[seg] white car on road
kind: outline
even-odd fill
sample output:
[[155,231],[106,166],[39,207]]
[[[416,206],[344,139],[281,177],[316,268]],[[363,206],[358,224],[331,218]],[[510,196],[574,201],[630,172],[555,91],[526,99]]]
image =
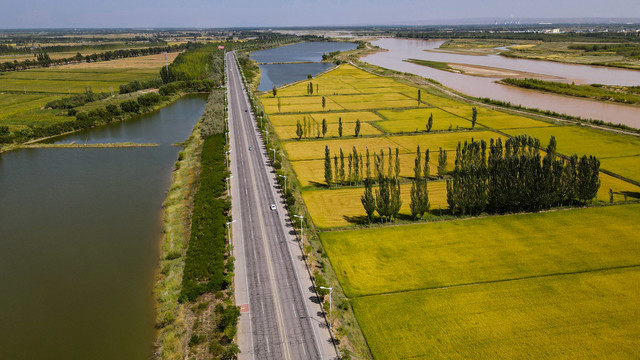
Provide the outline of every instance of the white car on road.
[[271,210],[276,210],[276,205],[275,204],[271,204],[270,207]]

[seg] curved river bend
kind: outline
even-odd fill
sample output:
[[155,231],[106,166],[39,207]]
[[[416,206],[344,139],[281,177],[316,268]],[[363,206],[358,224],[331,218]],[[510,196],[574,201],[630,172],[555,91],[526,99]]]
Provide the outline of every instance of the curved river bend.
[[581,65],[563,64],[554,62],[507,58],[497,55],[479,56],[427,51],[436,49],[445,41],[441,40],[416,40],[385,38],[371,43],[388,50],[363,57],[362,60],[375,65],[398,71],[411,73],[436,80],[450,88],[475,97],[487,97],[528,107],[554,111],[584,118],[598,119],[614,123],[620,123],[640,129],[640,107],[635,106],[607,103],[538,92],[495,83],[495,79],[448,72],[402,61],[409,58],[487,66],[560,77],[579,83],[595,83],[631,86],[640,85],[640,71]]
[[155,311],[153,296],[154,277],[158,264],[159,244],[162,228],[162,205],[171,180],[171,172],[180,148],[170,144],[186,140],[204,110],[205,99],[201,96],[188,96],[156,112],[131,120],[56,138],[54,142],[98,143],[113,142],[157,142],[159,147],[121,148],[60,148],[24,149],[0,154],[0,310],[2,315],[0,323],[0,351],[2,359],[149,359],[153,353]]

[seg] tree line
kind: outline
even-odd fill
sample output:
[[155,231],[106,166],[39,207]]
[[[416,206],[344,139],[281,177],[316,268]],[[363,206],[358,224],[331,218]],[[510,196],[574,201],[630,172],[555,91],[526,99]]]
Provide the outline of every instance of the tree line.
[[32,68],[47,67],[53,65],[60,65],[73,63],[107,61],[117,59],[158,54],[165,52],[174,52],[184,50],[188,44],[178,44],[162,47],[139,48],[129,49],[123,49],[91,54],[83,56],[79,53],[72,57],[53,59],[45,52],[37,52],[34,59],[27,59],[23,61],[9,61],[0,63],[0,72],[23,70]]
[[[306,116],[303,116],[303,121],[297,120],[296,127],[296,135],[300,141],[303,137],[308,139],[313,138],[320,138],[322,135],[323,139],[328,131],[329,124],[324,118],[321,123],[312,118],[307,121]],[[359,119],[357,119],[355,124],[354,131],[354,138],[360,136],[361,128],[361,123]],[[338,134],[340,138],[343,136],[343,123],[341,117],[339,117],[338,126]]]
[[[451,174],[447,174],[447,151],[439,148],[436,172],[437,178],[446,178],[447,200],[452,214],[475,215],[485,212],[500,213],[543,210],[556,206],[571,205],[578,201],[584,203],[594,198],[600,186],[599,172],[600,162],[595,156],[572,156],[565,159],[556,153],[557,142],[552,135],[543,157],[539,139],[520,135],[503,141],[491,139],[488,145],[484,140],[459,143],[456,152],[455,166]],[[325,145],[324,168],[324,179],[327,187],[364,184],[364,192],[361,201],[369,222],[374,222],[376,212],[381,221],[395,221],[402,203],[400,199],[400,170],[399,149],[370,154],[368,147],[363,155],[355,147],[347,154],[341,149],[332,155],[329,147]],[[430,153],[428,149],[423,153],[417,146],[410,192],[411,198],[410,207],[412,219],[420,219],[429,211],[430,205],[427,182],[432,178],[430,166]]]
[[580,158],[575,154],[567,159],[558,156],[556,152],[556,139],[552,136],[546,150],[546,154],[542,158],[538,139],[521,135],[506,140],[503,146],[501,138],[496,141],[491,139],[488,149],[485,141],[472,141],[463,145],[459,143],[456,152],[455,168],[447,182],[447,201],[453,214],[478,214],[484,211],[503,213],[507,212],[536,211],[566,204],[571,204],[576,201],[587,202],[595,197],[600,186],[599,171],[600,161],[594,156],[584,156]]

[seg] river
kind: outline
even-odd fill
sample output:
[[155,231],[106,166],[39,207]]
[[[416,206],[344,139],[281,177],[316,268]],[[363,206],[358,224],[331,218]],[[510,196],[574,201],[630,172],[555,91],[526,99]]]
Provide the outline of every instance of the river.
[[257,61],[261,70],[261,78],[258,91],[267,91],[272,89],[273,85],[279,86],[306,79],[309,74],[316,75],[331,68],[335,64],[331,63],[321,63],[322,55],[337,51],[344,51],[354,49],[358,46],[354,43],[338,42],[303,42],[254,52],[250,54],[251,58]]
[[553,76],[580,83],[591,83],[612,84],[629,86],[640,85],[640,71],[629,70],[592,66],[567,64],[544,61],[506,58],[498,55],[483,56],[455,54],[423,50],[435,50],[445,41],[441,40],[417,40],[386,38],[372,42],[372,44],[388,50],[363,57],[362,60],[372,64],[397,71],[406,72],[433,79],[452,89],[476,97],[487,97],[528,107],[554,111],[584,118],[598,119],[614,123],[620,123],[640,129],[640,107],[627,105],[615,104],[537,92],[496,83],[496,79],[448,72],[402,61],[411,58],[444,62],[479,65]]
[[204,111],[205,97],[192,94],[160,110],[136,119],[84,131],[57,138],[54,142],[98,143],[103,142],[156,142],[158,147],[122,148],[61,148],[23,149],[0,154],[0,314],[0,354],[3,359],[149,359],[153,353],[155,309],[153,295],[154,279],[159,260],[159,244],[162,228],[162,204],[171,181],[171,172],[180,148],[170,144],[185,141]]

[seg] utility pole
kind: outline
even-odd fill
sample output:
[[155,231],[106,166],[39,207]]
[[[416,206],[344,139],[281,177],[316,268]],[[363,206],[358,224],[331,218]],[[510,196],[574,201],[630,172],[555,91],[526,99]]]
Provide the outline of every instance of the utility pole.
[[274,148],[270,148],[269,150],[273,151],[273,163],[275,163],[275,159],[276,153],[277,150]]

